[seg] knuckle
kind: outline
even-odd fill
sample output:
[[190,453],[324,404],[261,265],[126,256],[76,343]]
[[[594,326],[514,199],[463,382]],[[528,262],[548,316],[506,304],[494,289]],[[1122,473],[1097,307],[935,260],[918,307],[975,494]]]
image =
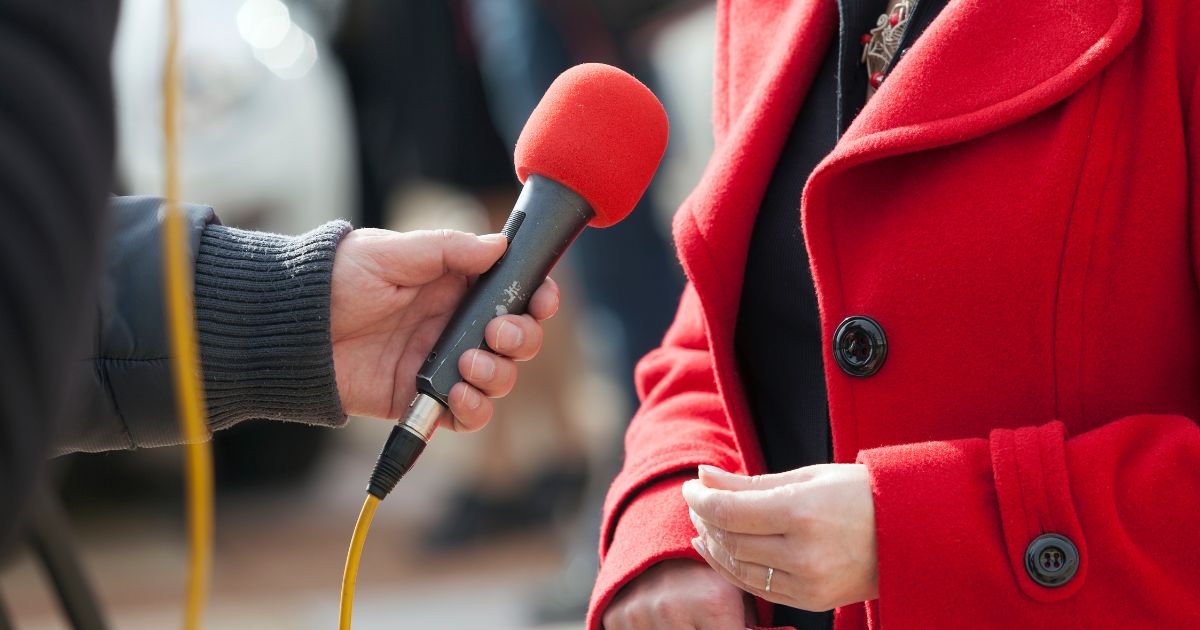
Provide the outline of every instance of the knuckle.
[[726,500],[720,495],[713,495],[710,504],[713,524],[722,529],[728,529],[728,517],[729,507]]
[[727,568],[730,572],[733,575],[743,582],[748,582],[750,577],[750,568],[748,564],[742,562],[731,556],[727,557]]
[[725,606],[729,597],[729,590],[726,586],[734,587],[726,582],[722,577],[721,582],[713,582],[706,584],[703,588],[696,591],[697,600],[697,604],[709,613],[713,613],[720,612]]
[[732,557],[740,558],[742,549],[741,546],[743,544],[742,537],[737,534],[725,532],[724,530],[718,530],[718,535],[729,552]]
[[799,554],[793,561],[794,573],[803,579],[807,584],[816,585],[823,583],[827,577],[826,574],[825,565],[819,557],[812,552]]
[[619,630],[634,627],[635,615],[630,604],[623,602],[609,607],[603,618],[604,627],[610,630]]
[[666,593],[658,593],[652,600],[648,609],[644,609],[644,617],[648,620],[652,619],[665,620],[672,619],[678,614],[679,610],[678,600]]
[[793,529],[798,533],[805,534],[811,531],[814,524],[815,516],[812,507],[804,497],[803,493],[792,493],[786,499],[790,521],[793,525]]

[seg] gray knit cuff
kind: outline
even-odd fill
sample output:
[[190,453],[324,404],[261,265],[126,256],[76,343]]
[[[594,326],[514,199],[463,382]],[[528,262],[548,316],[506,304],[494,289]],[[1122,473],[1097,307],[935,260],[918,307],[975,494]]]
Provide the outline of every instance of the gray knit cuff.
[[216,431],[248,419],[272,419],[340,427],[347,421],[337,391],[332,354],[330,323],[331,275],[336,248],[341,238],[353,228],[345,221],[333,221],[297,238],[209,224],[201,234],[195,265],[195,307],[203,374],[211,428]]

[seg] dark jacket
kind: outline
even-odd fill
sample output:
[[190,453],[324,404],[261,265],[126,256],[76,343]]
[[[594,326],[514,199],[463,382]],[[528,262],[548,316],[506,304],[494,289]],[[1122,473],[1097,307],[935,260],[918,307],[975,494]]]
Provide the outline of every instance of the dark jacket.
[[[171,444],[178,441],[165,349],[160,275],[158,201],[150,198],[111,199],[113,126],[110,56],[117,4],[112,0],[0,0],[0,221],[0,463],[0,546],[8,539],[46,458],[53,453]],[[212,428],[221,428],[247,418],[281,418],[334,425],[344,421],[337,398],[329,342],[329,280],[334,250],[349,224],[337,221],[299,238],[246,232],[217,225],[210,209],[192,205],[188,210],[195,263],[195,298],[206,394]]]
[[[344,420],[336,394],[329,327],[330,271],[337,242],[350,228],[346,222],[333,222],[297,238],[232,229],[220,225],[211,207],[183,204],[195,264],[194,297],[205,388],[211,428],[225,428],[247,418],[270,418],[336,426]],[[181,441],[169,361],[162,260],[162,201],[155,197],[114,198],[110,206],[113,224],[105,267],[98,286],[96,331],[92,354],[74,365],[75,379],[86,384],[80,397],[83,407],[58,425],[53,443],[53,452],[96,451],[177,444]]]

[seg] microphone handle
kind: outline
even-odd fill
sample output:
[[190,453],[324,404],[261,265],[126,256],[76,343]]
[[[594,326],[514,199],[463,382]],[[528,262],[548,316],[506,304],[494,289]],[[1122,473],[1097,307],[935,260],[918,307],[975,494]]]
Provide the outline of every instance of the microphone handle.
[[503,230],[509,242],[505,255],[471,287],[417,374],[417,392],[433,397],[447,408],[450,388],[463,379],[457,366],[460,356],[469,349],[485,347],[484,330],[490,320],[500,315],[525,313],[530,298],[568,247],[594,217],[594,210],[581,196],[562,184],[538,175],[529,175]]

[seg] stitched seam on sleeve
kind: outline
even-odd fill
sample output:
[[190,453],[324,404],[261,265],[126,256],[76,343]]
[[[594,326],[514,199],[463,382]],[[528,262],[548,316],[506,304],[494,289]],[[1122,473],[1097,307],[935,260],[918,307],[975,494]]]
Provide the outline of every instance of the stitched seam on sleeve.
[[[100,380],[111,401],[113,409],[121,425],[122,431],[122,435],[126,442],[128,449],[135,449],[138,445],[133,441],[132,432],[117,400],[116,394],[112,387],[112,381],[108,377],[107,370],[103,370],[102,378]],[[100,367],[93,363],[94,369],[101,371]]]

